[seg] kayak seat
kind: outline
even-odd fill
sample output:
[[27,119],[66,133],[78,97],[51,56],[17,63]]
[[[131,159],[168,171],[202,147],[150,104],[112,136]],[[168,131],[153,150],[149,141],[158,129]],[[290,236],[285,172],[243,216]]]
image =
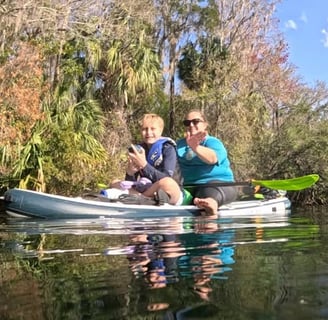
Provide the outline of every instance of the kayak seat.
[[132,194],[126,194],[120,195],[118,201],[119,201],[126,204],[130,204],[149,205],[164,205],[165,203],[169,203],[170,198],[168,194],[163,190],[159,189],[156,193],[153,198],[147,197],[142,195]]
[[92,200],[104,202],[113,202],[113,200],[106,197],[98,193],[86,193],[82,195],[82,198],[88,200]]
[[264,187],[259,187],[252,193],[245,193],[243,189],[242,191],[244,192],[241,194],[240,193],[238,200],[240,201],[259,200],[266,200],[275,199],[277,198],[285,195],[286,194],[281,191],[280,191]]
[[110,199],[98,193],[89,193],[83,194],[82,198],[84,199],[105,202],[120,202],[126,204],[150,205],[162,205],[165,203],[169,203],[170,198],[168,194],[160,188],[156,194],[155,194],[153,198],[148,197],[138,194],[123,194],[118,197],[118,199]]
[[158,200],[159,199],[147,197],[142,195],[134,194],[124,194],[120,195],[117,201],[118,201],[125,204],[129,204],[148,205],[160,205],[160,204]]

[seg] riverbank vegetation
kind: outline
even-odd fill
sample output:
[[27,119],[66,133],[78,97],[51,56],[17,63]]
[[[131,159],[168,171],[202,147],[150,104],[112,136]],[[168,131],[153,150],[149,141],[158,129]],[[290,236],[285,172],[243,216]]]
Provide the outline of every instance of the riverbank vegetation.
[[122,178],[125,170],[126,148],[131,142],[138,141],[137,121],[146,111],[160,114],[166,121],[166,134],[175,139],[183,135],[182,119],[185,113],[192,108],[201,108],[208,117],[212,134],[220,137],[228,148],[237,180],[290,178],[317,172],[321,179],[314,188],[291,194],[291,198],[299,203],[326,204],[328,199],[327,189],[328,125],[327,114],[328,91],[327,84],[319,81],[312,87],[305,84],[289,60],[288,48],[274,17],[277,0],[225,0],[207,1],[185,0],[119,0],[68,0],[64,1],[38,0],[31,2],[20,0],[3,0],[0,5],[0,171],[2,188],[17,186],[63,194],[77,194],[86,189],[96,189],[98,183],[108,184],[114,178]]

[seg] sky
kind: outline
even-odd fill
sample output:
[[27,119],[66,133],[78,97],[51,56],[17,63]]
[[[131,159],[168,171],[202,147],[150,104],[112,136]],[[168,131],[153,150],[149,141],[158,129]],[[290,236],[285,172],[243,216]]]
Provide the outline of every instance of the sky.
[[280,29],[283,33],[289,47],[289,62],[296,66],[296,72],[302,79],[306,83],[310,86],[314,85],[317,80],[324,81],[328,84],[328,0],[282,0],[277,7],[276,16],[279,20]]

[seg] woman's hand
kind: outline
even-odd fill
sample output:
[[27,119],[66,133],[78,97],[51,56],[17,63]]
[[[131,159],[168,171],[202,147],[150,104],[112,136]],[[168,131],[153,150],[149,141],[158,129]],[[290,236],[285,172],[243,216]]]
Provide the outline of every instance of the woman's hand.
[[192,136],[189,131],[188,133],[187,131],[186,141],[189,146],[198,157],[203,161],[208,164],[214,164],[218,162],[218,159],[215,151],[208,147],[204,146],[201,145],[201,142],[205,140],[207,133],[205,132],[198,132]]
[[206,136],[206,132],[198,132],[194,135],[191,135],[190,132],[187,132],[186,141],[189,147],[194,151],[196,151],[195,150],[205,138]]

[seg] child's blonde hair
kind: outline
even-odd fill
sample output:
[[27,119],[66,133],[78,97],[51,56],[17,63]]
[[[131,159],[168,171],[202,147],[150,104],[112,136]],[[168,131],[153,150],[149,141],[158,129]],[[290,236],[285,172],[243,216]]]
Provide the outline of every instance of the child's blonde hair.
[[139,123],[141,127],[145,122],[153,122],[157,123],[160,127],[162,130],[164,127],[164,121],[159,115],[150,113],[149,114],[145,114],[141,120],[140,119]]

